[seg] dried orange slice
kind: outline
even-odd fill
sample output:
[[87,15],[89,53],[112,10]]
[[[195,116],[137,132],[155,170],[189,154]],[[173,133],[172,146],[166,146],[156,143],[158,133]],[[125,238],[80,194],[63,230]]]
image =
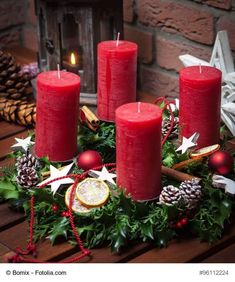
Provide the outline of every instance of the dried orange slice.
[[190,156],[190,157],[194,159],[195,158],[208,156],[217,151],[220,149],[220,145],[219,144],[215,144],[215,145],[208,146],[197,150],[191,153]]
[[107,200],[109,196],[109,188],[107,184],[103,181],[98,179],[92,178],[86,178],[86,179],[79,183],[76,189],[76,195],[78,200],[84,205],[90,207],[97,207],[103,205]]
[[194,162],[201,162],[202,160],[202,158],[200,157],[196,157],[198,158],[194,157],[196,158],[186,160],[176,164],[172,167],[172,169],[179,170],[190,164]]
[[[72,209],[73,211],[79,213],[87,213],[91,211],[91,208],[89,208],[83,205],[82,204],[76,197],[75,195],[72,206]],[[65,202],[67,207],[69,207],[70,198],[72,186],[70,186],[67,190],[65,196]]]

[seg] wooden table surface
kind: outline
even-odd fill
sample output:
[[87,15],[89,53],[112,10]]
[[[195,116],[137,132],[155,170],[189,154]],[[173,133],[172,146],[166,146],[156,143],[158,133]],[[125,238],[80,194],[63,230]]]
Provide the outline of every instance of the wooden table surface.
[[[109,248],[92,249],[92,256],[82,259],[82,262],[126,262],[135,263],[158,262],[235,262],[235,225],[232,225],[225,233],[222,239],[215,244],[211,245],[205,242],[201,242],[196,238],[186,238],[179,240],[172,241],[167,248],[162,249],[158,249],[148,244],[140,244],[133,247],[118,255],[112,254]],[[0,203],[0,261],[5,262],[6,255],[18,246],[25,247],[28,239],[28,223],[25,218],[24,214],[10,210],[7,203]],[[12,160],[8,159],[6,155],[10,152],[10,148],[15,142],[14,137],[25,138],[28,133],[26,128],[1,121],[0,124],[0,166],[5,166],[11,164]],[[75,256],[79,251],[77,247],[69,245],[68,243],[62,243],[52,247],[48,240],[45,240],[38,245],[38,259],[45,261],[58,261]]]
[[[114,262],[145,263],[170,262],[212,262],[214,263],[235,262],[235,223],[226,230],[222,239],[215,244],[211,245],[205,242],[200,242],[199,239],[190,237],[179,240],[172,241],[167,248],[159,249],[155,248],[151,245],[147,244],[140,244],[133,247],[120,254],[112,254],[109,248],[91,249],[92,253],[90,257],[83,258],[81,262],[101,262],[99,263]],[[28,223],[25,218],[24,214],[10,210],[6,202],[0,202],[0,262],[6,262],[7,255],[13,251],[17,246],[25,247],[29,236],[28,230]],[[24,127],[19,126],[2,121],[0,121],[0,167],[12,164],[12,160],[7,158],[7,154],[10,152],[10,148],[15,142],[14,137],[25,138],[28,134],[28,130]],[[77,247],[64,243],[52,246],[48,240],[44,240],[38,244],[38,259],[45,261],[51,261],[56,262],[76,256],[79,251]],[[20,63],[28,63],[35,60],[35,53],[29,51],[24,48],[13,48],[11,51]],[[142,101],[153,101],[154,97],[141,93],[139,95]]]

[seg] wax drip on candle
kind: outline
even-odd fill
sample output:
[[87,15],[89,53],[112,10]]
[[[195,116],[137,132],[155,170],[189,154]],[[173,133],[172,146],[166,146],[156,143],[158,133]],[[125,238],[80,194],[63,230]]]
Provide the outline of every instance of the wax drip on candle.
[[141,103],[139,101],[138,103],[138,107],[137,105],[138,109],[138,113],[140,113],[140,107]]
[[199,67],[200,75],[202,72],[202,67],[200,62]]
[[116,46],[120,45],[119,44],[120,36],[120,32],[119,31],[117,35]]
[[61,65],[57,64],[57,75],[59,80],[61,78],[60,71],[60,66]]

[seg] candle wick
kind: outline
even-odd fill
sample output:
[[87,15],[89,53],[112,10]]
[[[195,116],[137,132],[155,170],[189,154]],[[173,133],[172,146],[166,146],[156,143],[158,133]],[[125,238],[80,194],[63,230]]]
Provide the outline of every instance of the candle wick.
[[202,67],[200,62],[199,67],[200,75],[202,72]]
[[139,101],[138,103],[138,113],[140,113],[140,107],[141,103]]
[[59,80],[61,78],[60,71],[60,64],[57,64],[57,74]]
[[120,32],[117,33],[116,46],[120,45],[119,44],[120,36]]

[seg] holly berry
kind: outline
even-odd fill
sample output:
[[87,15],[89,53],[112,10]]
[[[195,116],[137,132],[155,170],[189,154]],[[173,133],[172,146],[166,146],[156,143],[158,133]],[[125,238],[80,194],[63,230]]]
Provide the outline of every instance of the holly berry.
[[179,221],[177,222],[176,222],[175,226],[177,229],[181,229],[183,227],[181,222]]
[[186,226],[188,223],[188,218],[182,218],[180,221],[180,222],[182,226]]
[[52,204],[52,209],[54,213],[57,213],[59,209],[59,208],[55,203],[53,206]]
[[61,214],[62,217],[69,217],[69,212],[67,211],[63,211]]

